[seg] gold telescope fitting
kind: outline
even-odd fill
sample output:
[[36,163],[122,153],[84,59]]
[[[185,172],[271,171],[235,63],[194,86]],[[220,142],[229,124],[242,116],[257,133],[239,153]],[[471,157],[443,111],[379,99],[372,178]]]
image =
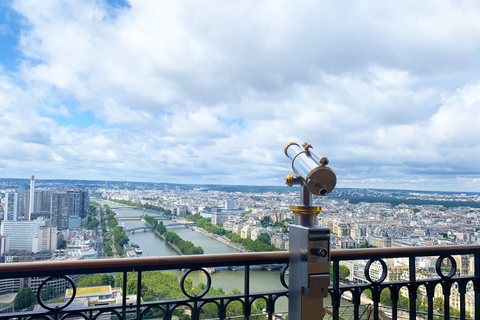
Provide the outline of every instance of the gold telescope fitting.
[[289,206],[290,210],[296,215],[301,216],[316,216],[320,214],[324,209],[324,207],[308,206]]
[[294,184],[294,178],[293,174],[289,174],[289,175],[285,177],[284,181],[287,186],[292,187]]
[[284,152],[287,157],[288,157],[287,151],[288,147],[292,145],[296,145],[299,146],[297,143],[293,142],[289,142],[289,144],[288,142],[284,148]]

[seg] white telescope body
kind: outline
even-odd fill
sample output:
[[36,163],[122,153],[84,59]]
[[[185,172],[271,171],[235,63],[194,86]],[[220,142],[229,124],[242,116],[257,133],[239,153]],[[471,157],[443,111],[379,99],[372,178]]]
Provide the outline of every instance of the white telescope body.
[[[311,194],[324,196],[331,192],[335,188],[336,182],[336,176],[333,170],[325,165],[328,164],[328,159],[324,157],[320,158],[317,153],[315,153],[310,145],[305,143],[303,148],[296,143],[292,142],[286,145],[284,150],[287,157],[291,159],[293,172],[300,177],[303,181],[302,185],[306,187]],[[286,183],[290,185],[287,181],[289,178],[287,176]],[[293,186],[294,182],[291,183]]]

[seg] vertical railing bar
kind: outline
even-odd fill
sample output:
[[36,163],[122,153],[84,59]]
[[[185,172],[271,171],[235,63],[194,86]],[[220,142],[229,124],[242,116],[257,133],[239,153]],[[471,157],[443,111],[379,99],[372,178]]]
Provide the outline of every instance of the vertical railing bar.
[[450,302],[451,287],[451,283],[446,281],[445,280],[443,288],[444,300],[444,317],[445,319],[449,319],[450,317],[449,311],[450,307]]
[[340,292],[339,271],[339,260],[335,260],[334,262],[333,260],[332,275],[332,282],[333,280],[332,287],[333,291],[332,300],[333,313],[332,318],[334,320],[338,320],[339,318],[339,312],[340,296]]
[[122,319],[125,320],[126,320],[126,309],[127,291],[127,271],[124,271],[123,274],[122,291],[123,291],[122,300]]
[[354,304],[354,319],[359,319],[360,309],[361,296],[361,292],[359,288],[358,289],[353,291],[352,294],[352,301]]
[[[466,289],[466,285],[465,283],[465,288],[463,284],[464,283],[459,284],[460,302],[460,318],[461,320],[465,320],[466,313],[465,298]],[[461,288],[460,286],[461,284]]]
[[250,311],[250,306],[249,302],[250,298],[250,265],[245,265],[244,284],[245,299],[244,304],[244,319],[247,320],[249,319]]
[[397,286],[394,286],[390,287],[391,292],[390,293],[392,304],[392,320],[397,320],[398,316],[398,306],[399,292],[400,288]]
[[433,284],[429,283],[427,289],[427,293],[428,307],[427,305],[428,311],[428,320],[433,320],[433,304],[435,289],[435,283]]
[[197,320],[199,319],[199,315],[200,311],[198,307],[198,301],[194,301],[193,303],[192,320]]
[[475,319],[480,319],[480,253],[476,252],[478,253],[474,253],[474,289],[475,309]]
[[381,288],[377,285],[374,285],[371,290],[374,303],[374,319],[380,319],[379,316],[379,308]]
[[273,318],[274,308],[274,304],[272,295],[268,295],[268,304],[267,308],[268,312],[268,320],[272,320]]
[[224,320],[226,317],[226,311],[225,300],[223,299],[221,299],[219,304],[218,315],[220,320]]
[[142,271],[138,271],[137,274],[137,287],[136,306],[136,319],[140,319],[140,312],[141,298],[141,294],[142,282],[141,284],[142,278]]
[[410,320],[415,320],[416,318],[416,292],[417,288],[416,287],[415,260],[415,256],[410,256],[409,259],[409,303],[410,311],[409,309]]

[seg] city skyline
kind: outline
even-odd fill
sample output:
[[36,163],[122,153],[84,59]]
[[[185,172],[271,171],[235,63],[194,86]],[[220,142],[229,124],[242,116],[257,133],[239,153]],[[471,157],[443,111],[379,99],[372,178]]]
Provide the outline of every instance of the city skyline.
[[149,1],[89,1],[68,3],[58,0],[44,1],[9,1],[0,5],[0,172],[1,178],[75,179],[193,184],[264,185],[280,186],[292,167],[282,150],[288,142],[309,142],[321,156],[327,156],[337,175],[339,188],[362,188],[465,192],[480,192],[480,49],[480,4],[443,1],[412,3],[379,1],[351,4],[304,1],[295,4],[285,1],[229,4],[213,2],[199,4]]

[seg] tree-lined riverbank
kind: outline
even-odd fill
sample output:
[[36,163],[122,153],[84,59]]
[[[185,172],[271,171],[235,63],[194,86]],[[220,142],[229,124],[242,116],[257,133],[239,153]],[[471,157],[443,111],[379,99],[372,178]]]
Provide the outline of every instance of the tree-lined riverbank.
[[204,252],[203,248],[199,246],[197,247],[190,241],[186,241],[179,236],[176,232],[167,231],[167,228],[164,226],[162,221],[159,222],[154,218],[146,214],[142,220],[146,223],[154,228],[154,232],[158,235],[165,241],[171,245],[176,251],[186,255],[203,254]]

